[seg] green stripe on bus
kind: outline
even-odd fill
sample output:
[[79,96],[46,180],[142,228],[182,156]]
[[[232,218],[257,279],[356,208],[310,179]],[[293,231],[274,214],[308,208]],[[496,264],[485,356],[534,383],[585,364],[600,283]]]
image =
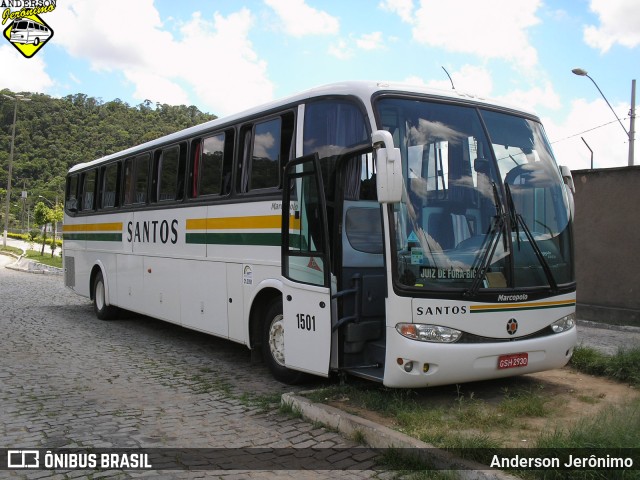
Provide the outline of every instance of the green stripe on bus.
[[[280,233],[186,233],[186,244],[228,245],[269,246],[281,246],[282,242],[282,238]],[[299,234],[290,236],[291,248],[299,248],[300,238]]]
[[281,237],[280,233],[186,233],[186,244],[202,244],[225,245],[241,245],[264,246],[281,246]]
[[93,241],[103,241],[118,242],[122,242],[122,233],[64,233],[63,236],[63,240]]

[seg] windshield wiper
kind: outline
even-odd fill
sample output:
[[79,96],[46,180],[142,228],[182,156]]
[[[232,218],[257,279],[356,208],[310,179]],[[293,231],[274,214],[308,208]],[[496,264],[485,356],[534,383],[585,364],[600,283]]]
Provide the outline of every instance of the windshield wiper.
[[470,288],[464,292],[464,297],[471,297],[476,296],[481,285],[500,240],[500,234],[504,232],[504,228],[506,216],[505,210],[499,196],[496,184],[492,182],[495,206],[496,206],[496,214],[493,218],[494,220],[486,238],[482,245],[481,249],[486,245],[484,252],[479,262],[475,261],[472,269],[476,269],[476,263],[478,268],[472,284]]
[[557,284],[550,267],[539,246],[521,214],[516,212],[509,185],[505,181],[505,189],[512,217],[515,219],[514,227],[518,241],[518,245],[520,245],[518,226],[518,223],[520,225],[542,267],[550,287],[553,293],[556,293],[558,289]]

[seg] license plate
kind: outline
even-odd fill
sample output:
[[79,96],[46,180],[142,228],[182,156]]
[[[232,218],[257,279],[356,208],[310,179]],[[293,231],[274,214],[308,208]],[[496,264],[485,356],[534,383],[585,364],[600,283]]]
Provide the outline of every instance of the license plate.
[[526,367],[528,364],[528,353],[517,353],[515,354],[503,355],[498,357],[498,369],[504,369],[522,367]]

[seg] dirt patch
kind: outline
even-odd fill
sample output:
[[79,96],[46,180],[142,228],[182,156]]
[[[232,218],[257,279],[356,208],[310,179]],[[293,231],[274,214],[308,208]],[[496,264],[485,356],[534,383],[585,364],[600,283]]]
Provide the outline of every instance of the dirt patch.
[[[581,373],[567,367],[560,369],[504,379],[419,390],[411,393],[411,399],[417,402],[419,410],[440,409],[453,415],[459,414],[463,408],[482,409],[483,419],[478,427],[468,428],[476,423],[472,420],[463,427],[457,421],[457,433],[464,436],[485,435],[507,448],[518,448],[533,447],[537,438],[543,433],[549,433],[559,429],[566,431],[581,420],[591,418],[607,407],[622,405],[640,397],[638,389],[602,378]],[[357,405],[351,399],[338,397],[330,400],[329,404],[348,412],[395,429],[402,427],[397,419]],[[537,403],[542,413],[528,414],[524,411],[530,403]],[[504,408],[507,403],[511,404],[508,411]]]

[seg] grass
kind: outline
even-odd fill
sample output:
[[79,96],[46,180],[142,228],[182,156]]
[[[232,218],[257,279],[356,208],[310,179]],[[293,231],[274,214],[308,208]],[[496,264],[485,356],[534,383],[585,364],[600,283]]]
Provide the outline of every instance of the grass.
[[[310,393],[309,398],[314,402],[339,403],[339,407],[358,415],[364,410],[374,411],[387,418],[394,427],[404,433],[440,448],[453,450],[469,459],[481,461],[487,458],[474,458],[475,452],[482,455],[505,446],[500,440],[500,433],[512,428],[522,428],[528,419],[544,419],[553,425],[553,410],[560,408],[551,392],[545,392],[543,384],[533,382],[515,382],[502,389],[501,394],[489,400],[480,399],[468,386],[459,387],[444,401],[436,402],[422,391],[396,390],[365,384],[332,386]],[[558,427],[531,439],[529,445],[536,448],[559,449],[627,448],[640,446],[640,398],[628,404],[605,408],[599,413],[585,418],[576,418],[576,422],[566,429]],[[621,350],[615,355],[607,356],[591,348],[577,346],[571,364],[573,368],[585,373],[598,375],[640,387],[640,348]],[[563,471],[556,474],[543,473],[545,478],[640,478],[640,471],[617,475],[622,472],[588,473],[574,477],[572,472]],[[577,401],[596,405],[601,399],[578,394]],[[524,474],[529,478],[541,478],[542,472]],[[393,467],[395,454],[385,461]]]
[[606,377],[618,381],[628,383],[635,386],[640,386],[640,347],[636,347],[632,349],[622,349],[612,356],[605,355],[590,347],[578,346],[575,350],[570,363],[573,368],[584,373]]
[[47,265],[59,268],[62,268],[62,257],[56,255],[52,257],[50,254],[41,255],[40,251],[32,250],[28,250],[26,256],[28,259]]
[[[27,259],[31,260],[51,266],[55,267],[62,268],[62,257],[56,254],[53,258],[50,254],[41,255],[39,250],[28,250],[25,256]],[[23,254],[22,250],[18,248],[9,246],[5,247],[0,246],[0,252],[5,252],[12,253],[19,256]]]
[[22,255],[22,250],[18,248],[9,246],[3,247],[5,246],[0,246],[0,252],[6,252],[11,253],[17,255]]

